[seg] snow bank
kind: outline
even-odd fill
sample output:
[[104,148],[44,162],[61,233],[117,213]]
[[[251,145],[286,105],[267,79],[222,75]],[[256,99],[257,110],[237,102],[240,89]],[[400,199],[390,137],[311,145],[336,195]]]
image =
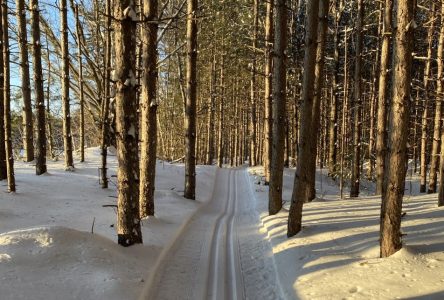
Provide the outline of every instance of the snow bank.
[[[157,167],[155,202],[156,216],[142,221],[144,244],[126,248],[118,247],[115,227],[116,217],[115,208],[102,205],[116,205],[116,156],[108,156],[109,164],[110,188],[105,190],[100,188],[98,180],[98,168],[100,164],[100,149],[91,148],[86,151],[87,162],[75,164],[76,168],[74,172],[65,172],[63,161],[47,163],[49,172],[46,176],[35,176],[35,167],[30,163],[16,162],[17,194],[0,193],[0,290],[4,299],[137,299],[162,251],[169,247],[179,232],[198,208],[210,199],[215,176],[215,168],[203,166],[197,167],[197,201],[183,199],[184,171],[183,166],[158,162]],[[6,182],[0,180],[0,189],[6,192]]]
[[[318,172],[317,191],[322,197],[304,206],[303,231],[293,238],[286,238],[288,211],[294,177],[294,171],[286,169],[284,179],[284,192],[285,208],[276,216],[268,216],[268,188],[254,183],[258,179],[251,178],[251,185],[254,190],[257,201],[257,209],[261,217],[263,228],[273,246],[274,257],[281,283],[288,299],[404,299],[412,298],[419,299],[444,299],[444,283],[444,211],[436,206],[436,195],[406,195],[403,209],[407,214],[403,219],[403,228],[405,247],[390,258],[379,259],[379,221],[380,199],[376,197],[340,200],[338,196],[339,192],[335,183]],[[257,168],[249,171],[255,173],[261,173]]]
[[[123,249],[110,240],[100,236],[63,227],[41,227],[8,232],[0,235],[1,290],[3,299],[93,299],[123,299],[134,294],[143,284],[144,271],[138,265],[142,253],[141,246],[130,249]],[[143,252],[148,251],[154,254],[159,252],[159,248],[146,246]]]

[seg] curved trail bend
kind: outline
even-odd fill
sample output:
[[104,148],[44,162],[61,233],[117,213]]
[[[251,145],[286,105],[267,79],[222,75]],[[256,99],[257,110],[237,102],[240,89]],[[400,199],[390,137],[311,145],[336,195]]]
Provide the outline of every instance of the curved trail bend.
[[269,243],[259,231],[259,219],[256,212],[254,200],[245,170],[235,169],[218,169],[212,199],[193,216],[184,230],[168,251],[159,265],[148,289],[144,294],[144,299],[212,299],[216,300],[229,299],[282,299],[273,262]]

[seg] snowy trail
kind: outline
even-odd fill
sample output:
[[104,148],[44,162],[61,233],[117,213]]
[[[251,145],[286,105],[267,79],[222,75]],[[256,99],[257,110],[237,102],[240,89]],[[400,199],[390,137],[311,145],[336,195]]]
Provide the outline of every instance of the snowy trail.
[[212,198],[205,206],[194,215],[185,229],[167,253],[155,272],[156,274],[149,284],[148,288],[142,296],[146,299],[273,299],[279,299],[281,294],[277,284],[275,268],[272,260],[271,247],[259,231],[259,220],[254,208],[254,201],[245,170],[229,169],[219,169]]

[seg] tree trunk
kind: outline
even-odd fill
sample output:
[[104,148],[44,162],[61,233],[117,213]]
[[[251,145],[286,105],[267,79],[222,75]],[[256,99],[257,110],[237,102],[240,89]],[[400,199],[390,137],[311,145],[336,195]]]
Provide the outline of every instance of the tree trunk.
[[10,99],[10,54],[9,43],[8,20],[8,8],[7,1],[2,1],[2,9],[1,13],[2,21],[2,29],[3,47],[2,47],[4,67],[3,68],[4,79],[3,88],[4,112],[4,128],[5,132],[4,136],[6,160],[6,165],[8,188],[9,192],[16,192],[14,169],[14,163],[12,143],[12,139]]
[[401,231],[400,232],[401,223],[402,201],[404,195],[405,181],[408,154],[407,143],[409,120],[409,111],[412,58],[414,23],[414,6],[412,0],[406,1],[395,0],[395,7],[397,8],[396,17],[393,63],[392,95],[393,96],[390,113],[389,136],[389,144],[387,156],[387,164],[384,181],[384,190],[382,202],[381,217],[380,239],[381,249],[381,257],[388,257],[402,248]]
[[[438,205],[439,207],[444,206],[444,160],[442,159],[440,160],[439,169],[440,173],[439,182],[439,188],[438,193],[439,191],[438,198]],[[441,143],[441,156],[444,155],[444,143]],[[443,140],[444,138],[444,131],[442,131],[441,140]],[[443,95],[441,94],[440,96],[442,100]]]
[[[298,146],[299,148],[298,140],[299,142],[299,127],[300,129],[299,122],[300,121],[299,114],[299,108],[298,104],[300,95],[300,89],[296,93],[296,88],[294,93],[293,98],[291,102],[293,115],[292,116],[293,124],[292,128],[293,134],[293,140],[292,144],[293,146],[292,161],[293,159],[292,165],[295,166],[296,164],[299,151]],[[300,73],[297,77],[298,82],[300,78]]]
[[38,0],[30,0],[31,20],[31,28],[33,52],[33,70],[36,110],[37,129],[36,152],[36,174],[39,175],[46,173],[47,169],[46,162],[46,115],[44,94],[43,81],[42,63],[41,59],[42,55],[41,51],[40,30],[39,19],[40,17]]
[[333,7],[334,11],[335,28],[334,29],[334,70],[332,86],[332,95],[330,108],[329,121],[329,146],[328,167],[330,176],[335,176],[336,171],[337,149],[338,125],[338,111],[337,107],[338,105],[339,83],[338,85],[340,68],[339,55],[339,26],[342,16],[342,1],[335,0]]
[[430,25],[428,29],[427,41],[428,45],[427,54],[427,58],[424,73],[424,105],[422,118],[421,133],[421,144],[420,167],[420,192],[422,193],[426,192],[427,168],[428,162],[427,162],[429,153],[428,152],[428,146],[427,135],[429,120],[429,99],[430,95],[429,90],[429,84],[431,73],[431,65],[433,49],[433,45],[435,9],[435,5],[433,2],[432,6],[430,20]]
[[237,79],[236,82],[235,92],[234,99],[235,103],[234,122],[234,164],[236,167],[239,166],[239,151],[240,127],[241,125],[239,119],[239,114],[241,102],[237,100],[239,100],[240,89],[239,88],[239,79]]
[[[54,143],[52,129],[52,123],[50,107],[50,100],[51,92],[50,94],[51,80],[51,67],[50,54],[48,42],[48,40],[46,37],[46,45],[47,65],[48,71],[47,76],[46,97],[46,119],[47,129],[48,151],[51,159],[55,159],[54,148]],[[40,17],[39,15],[39,19],[40,21]]]
[[195,199],[196,177],[195,171],[196,157],[195,149],[196,145],[196,97],[197,83],[196,79],[197,67],[197,11],[198,7],[197,0],[187,0],[187,36],[186,87],[185,132],[185,142],[186,146],[185,155],[185,186],[184,197],[188,199]]
[[135,77],[136,71],[136,20],[131,19],[135,14],[135,9],[132,0],[123,0],[115,3],[114,7],[115,25],[114,23],[115,51],[116,107],[116,130],[118,169],[118,219],[117,223],[118,243],[123,246],[128,246],[138,243],[142,243],[142,237],[139,212],[139,172],[138,143],[136,134],[138,125],[138,119],[136,98],[137,82]]
[[285,127],[286,109],[286,65],[287,59],[286,55],[287,41],[287,11],[286,0],[276,0],[276,20],[274,50],[274,61],[273,59],[275,84],[273,86],[273,105],[272,110],[273,116],[272,135],[272,154],[269,193],[269,214],[273,215],[278,213],[282,207],[283,168],[284,168]]
[[81,44],[80,23],[78,9],[78,5],[75,6],[76,24],[76,36],[78,44],[78,58],[79,68],[78,72],[79,80],[79,96],[80,112],[80,116],[79,120],[80,126],[79,130],[80,132],[79,136],[80,140],[80,162],[85,162],[85,131],[84,108],[84,98],[83,75],[83,70],[82,55]]
[[273,12],[274,0],[269,0],[266,4],[265,34],[265,67],[264,71],[265,75],[265,81],[264,85],[265,91],[265,100],[264,98],[265,108],[264,133],[265,138],[264,145],[264,158],[263,156],[264,163],[265,183],[268,184],[270,180],[270,167],[272,156],[272,124],[273,120],[272,115],[272,104],[273,96],[272,84],[273,78],[272,76],[273,68]]
[[214,117],[215,113],[216,83],[216,55],[213,54],[213,60],[211,70],[210,96],[208,103],[208,113],[207,134],[208,138],[207,140],[207,144],[206,165],[212,165],[214,157]]
[[[372,68],[372,76],[374,79],[372,80],[371,89],[369,100],[370,102],[370,106],[369,115],[366,117],[370,119],[368,151],[367,149],[368,168],[366,176],[368,180],[372,181],[374,176],[373,177],[375,161],[373,156],[375,145],[375,125],[376,97],[377,99],[376,92],[376,79],[379,72],[377,65],[378,65],[379,55],[379,50],[375,53],[375,63]],[[379,44],[377,48],[379,49]]]
[[[372,181],[374,177],[374,169],[376,169],[376,157],[373,157],[374,149],[377,152],[376,146],[377,132],[375,134],[375,115],[377,111],[379,91],[378,84],[379,83],[377,74],[381,74],[381,63],[380,64],[381,56],[381,36],[384,36],[385,32],[384,31],[385,28],[384,23],[384,3],[381,1],[379,4],[378,22],[377,41],[377,47],[375,55],[375,64],[373,65],[372,76],[373,77],[372,81],[370,111],[370,129],[368,151],[368,158],[369,166],[367,170],[367,178]],[[386,76],[386,69],[382,70],[384,74],[383,76]],[[386,89],[385,85],[382,89]]]
[[416,175],[418,172],[418,164],[417,164],[419,156],[418,145],[419,144],[418,137],[418,133],[420,132],[420,128],[421,122],[419,121],[420,119],[420,111],[419,107],[420,107],[419,103],[420,99],[419,94],[419,90],[420,89],[416,88],[415,102],[414,107],[415,107],[415,111],[413,129],[413,138],[414,142],[413,155],[412,153],[413,159],[413,171]]
[[[437,81],[437,103],[441,103],[444,99],[443,88],[443,74],[444,62],[443,60],[444,50],[444,2],[443,0],[441,10],[441,18],[440,16],[441,21],[439,41],[437,57],[438,68]],[[438,206],[444,206],[444,159],[439,159],[439,174],[440,172],[439,181],[439,189],[438,202]],[[441,134],[441,145],[440,154],[442,158],[444,155],[444,143],[442,143],[444,137]],[[441,133],[444,134],[444,129]]]
[[382,195],[383,191],[384,172],[385,168],[386,144],[387,132],[386,134],[387,111],[386,106],[388,101],[389,71],[389,63],[391,58],[390,53],[392,34],[391,24],[392,18],[393,0],[385,0],[383,24],[383,38],[381,50],[381,62],[379,80],[378,107],[377,114],[377,127],[376,150],[376,195]]
[[285,129],[284,127],[285,133],[285,143],[284,162],[284,168],[289,168],[290,158],[290,136],[289,119],[287,115],[285,118]]
[[34,160],[33,130],[33,121],[31,97],[29,64],[28,53],[27,28],[25,4],[24,0],[16,0],[17,29],[17,33],[19,49],[20,63],[21,87],[23,102],[22,112],[23,130],[24,161],[29,162]]
[[347,69],[348,63],[348,46],[347,29],[346,25],[344,31],[345,32],[344,37],[344,69],[343,98],[342,116],[341,141],[340,166],[340,198],[343,199],[344,191],[344,183],[345,163],[345,159],[347,148],[346,142],[347,134],[347,121],[349,101],[348,96],[348,67]]
[[104,95],[101,116],[102,123],[101,130],[101,166],[100,171],[101,183],[101,187],[105,189],[108,188],[107,165],[107,155],[108,137],[109,125],[108,121],[109,109],[109,104],[111,96],[110,91],[111,54],[111,17],[111,0],[106,0],[106,11],[107,15],[106,22],[105,60],[104,72],[105,76],[104,81]]
[[225,79],[224,78],[224,71],[225,63],[224,54],[222,54],[221,61],[220,87],[219,100],[219,116],[218,123],[219,121],[218,128],[219,132],[218,133],[218,167],[221,168],[223,164],[223,141],[224,121],[224,100],[225,102],[224,96],[225,98],[224,92],[225,94],[224,83]]
[[362,124],[361,114],[363,102],[362,88],[361,84],[362,80],[361,76],[362,62],[363,32],[363,19],[364,15],[363,0],[358,0],[358,7],[356,23],[356,47],[355,62],[354,85],[354,100],[352,109],[353,129],[353,149],[352,171],[350,183],[351,187],[350,192],[350,197],[358,197],[360,188],[360,179],[361,157],[361,146]]
[[[6,156],[5,123],[4,100],[4,72],[3,74],[4,66],[3,53],[3,49],[4,48],[0,47],[0,71],[0,87],[0,181],[7,179],[7,169]],[[0,39],[3,40],[3,35],[2,14],[2,5],[0,5]]]
[[311,133],[310,150],[312,153],[309,170],[308,179],[307,194],[306,201],[312,201],[316,196],[315,184],[316,172],[316,159],[318,152],[318,143],[320,127],[321,106],[324,75],[324,53],[328,23],[329,0],[319,0],[319,18],[316,57],[314,92],[312,119],[312,124],[310,127]]
[[70,85],[69,78],[69,52],[67,18],[67,5],[66,0],[60,0],[60,7],[61,15],[60,19],[61,25],[61,35],[62,69],[62,98],[63,120],[63,134],[64,144],[65,166],[65,170],[71,170],[74,168],[73,157],[73,150],[71,128],[70,103],[69,94]]
[[[433,139],[432,148],[430,169],[428,193],[436,193],[437,189],[437,173],[439,165],[440,159],[439,153],[440,149],[441,139],[440,140],[442,117],[442,104],[440,96],[442,93],[443,88],[442,86],[443,66],[442,62],[443,56],[443,48],[444,36],[443,23],[441,23],[440,29],[439,44],[437,56],[438,67],[437,74],[437,87],[436,94],[437,92],[435,111],[434,122]],[[431,9],[435,10],[434,5]]]
[[305,45],[304,70],[302,98],[301,123],[299,142],[299,152],[289,215],[287,237],[295,236],[302,229],[302,212],[303,204],[306,200],[309,183],[309,178],[312,156],[315,154],[311,152],[311,136],[312,132],[310,128],[312,125],[313,109],[315,93],[314,91],[315,85],[315,74],[317,51],[318,25],[319,1],[311,1],[307,3],[306,12],[307,16],[305,26],[306,30]]
[[251,66],[250,96],[250,121],[249,125],[250,137],[250,166],[257,166],[257,144],[256,140],[257,136],[256,125],[257,121],[256,112],[256,77],[257,67],[256,50],[257,46],[258,24],[258,0],[253,0],[253,27],[252,46],[253,56]]
[[157,148],[157,81],[158,77],[157,64],[158,57],[157,50],[158,14],[158,0],[145,0],[143,16],[145,18],[142,28],[142,42],[143,46],[142,63],[142,75],[141,82],[142,86],[141,95],[141,106],[142,114],[141,118],[142,122],[141,127],[141,141],[140,184],[140,214],[142,218],[148,216],[154,216],[154,201],[155,181]]

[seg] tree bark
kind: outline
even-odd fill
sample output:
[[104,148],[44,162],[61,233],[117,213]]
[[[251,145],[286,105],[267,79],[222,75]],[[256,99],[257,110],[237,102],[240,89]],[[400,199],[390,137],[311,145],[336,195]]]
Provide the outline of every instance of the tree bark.
[[[239,84],[240,80],[236,78],[234,99],[235,103],[234,122],[234,155],[233,153],[234,159],[234,166],[238,167],[240,163],[239,160],[239,145],[241,124],[240,119],[241,102],[239,100],[240,91]],[[238,70],[237,75],[239,78],[239,72]]]
[[73,157],[73,149],[71,129],[70,103],[69,94],[70,85],[69,76],[69,52],[68,35],[67,12],[67,5],[66,0],[60,0],[60,10],[61,14],[60,18],[61,26],[61,35],[62,69],[62,74],[61,78],[62,84],[62,99],[63,121],[63,133],[64,145],[65,167],[66,170],[71,170],[74,168]]
[[301,117],[301,125],[299,143],[299,152],[289,215],[288,224],[287,236],[291,237],[297,234],[302,229],[302,208],[307,196],[307,189],[309,185],[310,163],[312,156],[310,144],[312,131],[311,130],[313,113],[315,80],[315,72],[317,52],[318,26],[319,1],[308,1],[306,9],[307,14],[305,27],[306,29],[305,46],[304,69]]
[[383,191],[384,174],[385,166],[386,146],[387,134],[386,130],[387,114],[386,106],[388,101],[389,71],[390,67],[389,65],[391,56],[390,51],[392,36],[392,31],[391,26],[392,18],[393,0],[385,0],[383,24],[383,38],[381,50],[381,60],[379,84],[377,120],[376,155],[376,195],[382,195]]
[[136,71],[136,22],[132,18],[135,14],[134,2],[130,0],[123,0],[115,3],[114,8],[114,13],[115,21],[114,25],[115,59],[116,115],[116,130],[118,169],[118,219],[117,223],[118,243],[123,246],[128,246],[138,243],[142,243],[142,237],[139,212],[139,168],[137,131],[138,121],[136,92],[136,88],[137,81],[135,77]]
[[[430,169],[428,193],[436,193],[437,189],[437,173],[439,169],[440,157],[439,152],[440,150],[441,138],[442,108],[442,98],[439,96],[442,95],[443,88],[442,84],[443,68],[443,51],[444,33],[444,29],[443,23],[441,23],[438,49],[437,58],[438,69],[437,72],[437,86],[436,95],[437,93],[436,101],[434,121],[433,139],[431,157]],[[435,7],[431,8],[435,10]]]
[[344,193],[344,183],[345,163],[345,159],[347,148],[346,142],[347,138],[347,120],[349,103],[348,94],[349,75],[348,74],[348,42],[347,31],[348,29],[346,25],[344,31],[345,32],[344,37],[344,70],[343,99],[342,115],[341,134],[341,142],[340,165],[340,184],[339,182],[340,188],[340,198],[343,199]]
[[310,142],[310,150],[313,154],[310,158],[310,165],[308,179],[307,194],[306,201],[312,201],[316,196],[315,184],[316,174],[316,159],[318,152],[318,143],[320,127],[321,106],[324,75],[324,52],[326,40],[326,36],[328,24],[329,0],[319,0],[319,16],[316,58],[314,92],[315,92],[313,101],[312,124],[310,127],[312,138]]
[[225,61],[224,54],[222,54],[221,59],[220,82],[219,105],[218,113],[219,111],[218,128],[219,132],[218,133],[218,148],[217,146],[218,151],[217,156],[218,154],[218,162],[217,164],[219,168],[222,168],[223,164],[223,154],[224,156],[223,147],[223,142],[224,120],[224,111],[225,91],[224,86],[225,82],[224,73]]
[[158,0],[145,0],[143,16],[144,20],[141,32],[143,48],[142,53],[142,75],[141,82],[142,86],[141,95],[141,107],[142,111],[141,122],[141,139],[140,186],[140,213],[141,217],[154,216],[154,201],[155,181],[157,150],[157,109],[158,105],[157,98],[157,82],[158,78],[157,63],[158,59],[157,46],[158,18]]
[[184,197],[188,199],[195,199],[196,177],[195,165],[196,163],[196,153],[195,149],[196,145],[196,98],[197,83],[196,79],[197,71],[197,13],[198,5],[197,0],[187,0],[187,50],[186,73],[186,98],[185,121],[185,142],[186,146],[185,155],[185,184]]
[[272,136],[272,154],[269,190],[269,215],[277,214],[282,209],[282,197],[285,139],[286,97],[286,69],[287,59],[286,55],[287,41],[287,11],[286,0],[275,0],[276,18],[274,52],[274,58],[273,62],[274,66],[274,76],[275,82],[273,85],[273,104],[272,111],[273,115]]
[[[47,42],[46,43],[47,66],[48,69],[47,74],[46,98],[46,114],[47,136],[47,141],[48,151],[51,159],[55,159],[54,148],[54,142],[52,130],[52,123],[50,107],[50,100],[51,95],[50,91],[51,83],[51,67],[50,54],[48,42]],[[39,17],[39,22],[40,20],[40,15]]]
[[79,130],[80,132],[79,136],[80,142],[80,162],[85,162],[85,129],[84,106],[84,89],[83,84],[84,86],[83,75],[83,68],[81,44],[81,32],[78,8],[78,5],[75,6],[76,26],[76,36],[78,44],[78,54],[79,72],[79,92],[80,116],[79,120],[80,126]]
[[20,65],[21,87],[23,102],[22,112],[23,130],[24,161],[29,162],[34,160],[33,130],[33,121],[31,97],[29,64],[28,53],[28,49],[26,21],[26,13],[24,0],[16,0],[17,30],[18,43],[19,47]]
[[109,116],[109,106],[111,95],[110,85],[111,69],[111,25],[111,0],[106,0],[106,11],[107,15],[106,22],[105,60],[104,72],[105,76],[104,81],[104,95],[101,116],[102,123],[101,126],[101,166],[100,171],[101,183],[101,187],[105,189],[108,188],[107,165],[107,157],[108,137],[109,125],[108,120]]
[[265,107],[264,134],[265,138],[264,145],[264,165],[265,181],[267,185],[270,181],[270,177],[272,154],[272,125],[273,120],[272,115],[273,93],[272,84],[273,78],[272,74],[273,70],[273,32],[274,28],[273,23],[273,12],[274,0],[269,0],[266,4],[265,34],[265,69],[264,67],[265,79],[264,88],[265,97],[264,101]]
[[36,174],[39,175],[45,174],[47,170],[46,161],[46,115],[43,82],[43,78],[42,63],[41,59],[42,55],[41,51],[40,28],[39,24],[40,20],[39,5],[38,0],[30,0],[31,20],[32,48],[33,46],[33,73],[36,109],[37,130],[36,149]]
[[355,62],[354,85],[354,100],[352,109],[353,129],[353,148],[352,171],[350,183],[351,187],[350,192],[350,197],[358,197],[360,188],[360,179],[361,157],[361,147],[362,125],[361,114],[363,102],[362,87],[362,80],[361,76],[362,62],[363,32],[363,23],[364,13],[363,0],[358,0],[358,8],[356,22],[356,47]]
[[380,237],[381,251],[381,257],[387,257],[393,254],[402,248],[401,231],[400,232],[401,223],[402,201],[404,194],[405,182],[405,178],[407,167],[407,143],[409,120],[410,89],[411,79],[413,36],[415,24],[414,17],[414,1],[396,0],[394,2],[397,9],[396,16],[393,63],[392,94],[393,95],[390,113],[389,136],[389,149],[387,155],[387,167],[385,172],[384,191],[382,200],[381,219]]
[[214,118],[216,107],[215,109],[216,87],[216,55],[213,54],[213,61],[211,67],[211,76],[210,91],[210,95],[208,103],[208,109],[207,138],[207,143],[206,164],[208,165],[212,165],[214,157]]
[[250,137],[250,166],[257,166],[257,144],[256,140],[257,136],[256,123],[257,123],[256,110],[256,77],[257,67],[256,50],[257,46],[258,24],[258,0],[253,0],[253,28],[252,41],[253,55],[251,65],[250,95],[250,121],[249,125]]
[[433,49],[433,45],[435,9],[435,5],[433,2],[432,6],[430,20],[430,25],[428,29],[427,41],[428,45],[427,54],[427,58],[424,73],[424,105],[422,118],[421,131],[421,143],[420,166],[420,192],[425,194],[426,190],[427,170],[428,161],[427,163],[429,153],[427,137],[429,112],[429,99],[430,95],[429,88],[429,83],[431,75],[431,65]]
[[[377,151],[376,145],[377,133],[377,125],[375,134],[375,122],[378,119],[374,117],[377,113],[379,97],[379,85],[378,74],[385,73],[381,76],[386,76],[386,70],[381,70],[381,54],[382,44],[381,40],[383,39],[385,33],[384,30],[385,29],[384,22],[384,11],[385,13],[384,3],[381,1],[379,4],[377,40],[377,48],[375,54],[375,63],[372,67],[372,78],[370,106],[370,116],[369,114],[370,122],[368,152],[368,159],[369,165],[367,171],[367,179],[372,180],[378,176],[374,176],[374,170],[377,169],[376,164],[377,156],[377,152],[373,157],[374,149],[376,153]],[[385,85],[382,89],[386,89]]]
[[[375,55],[375,63],[373,66],[371,97],[370,118],[370,131],[368,155],[369,166],[367,170],[367,178],[371,180],[375,179],[377,182],[377,161],[378,151],[377,146],[378,124],[378,118],[377,118],[379,98],[379,81],[381,76],[386,77],[387,69],[381,70],[382,50],[382,45],[385,34],[384,16],[385,10],[385,3],[381,1],[379,4],[377,40],[377,47]],[[384,90],[388,87],[384,86]],[[385,123],[384,125],[384,131],[385,129]],[[378,74],[385,73],[382,75]],[[391,25],[390,23],[388,29]]]
[[[441,103],[444,99],[443,86],[444,56],[443,58],[444,52],[444,2],[443,0],[441,10],[441,18],[440,16],[441,21],[439,41],[438,48],[437,61],[438,65],[437,84],[437,103]],[[440,158],[439,163],[439,174],[440,172],[439,181],[438,206],[444,206],[444,160]],[[441,143],[440,156],[443,157],[444,153],[444,143],[442,143],[443,139],[444,129],[441,133]]]
[[10,54],[9,43],[8,20],[8,8],[7,1],[1,1],[2,9],[1,13],[2,21],[2,33],[3,45],[2,49],[3,55],[3,68],[4,80],[3,84],[4,116],[4,129],[5,131],[4,136],[6,160],[6,165],[8,188],[9,192],[16,192],[14,169],[14,163],[12,143],[12,139],[10,98]]
[[3,69],[4,71],[3,48],[3,29],[2,10],[3,6],[0,4],[0,40],[1,44],[0,51],[0,71],[0,87],[0,181],[7,179],[7,171],[6,154],[5,125],[4,116],[5,118],[4,105],[4,76]]
[[338,85],[340,69],[339,54],[339,25],[342,17],[342,13],[343,7],[342,1],[335,0],[333,5],[334,13],[335,26],[334,31],[334,70],[332,86],[332,99],[330,107],[329,122],[329,142],[328,167],[330,176],[334,177],[336,172],[337,158],[337,148],[338,126],[338,111],[337,107],[338,105],[339,83]]

